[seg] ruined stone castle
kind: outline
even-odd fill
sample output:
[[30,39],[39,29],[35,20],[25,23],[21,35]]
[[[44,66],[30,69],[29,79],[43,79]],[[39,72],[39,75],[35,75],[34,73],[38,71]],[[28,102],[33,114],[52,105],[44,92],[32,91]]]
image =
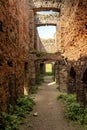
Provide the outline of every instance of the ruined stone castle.
[[[87,0],[0,0],[0,111],[8,111],[8,105],[11,104],[15,107],[17,99],[22,95],[28,94],[31,86],[36,84],[38,77],[39,73],[44,73],[44,67],[46,63],[53,63],[53,70],[55,79],[59,86],[60,91],[66,91],[69,93],[76,93],[77,97],[77,101],[87,106]],[[40,39],[37,29],[38,26],[43,26],[46,25],[51,25],[56,26],[56,33],[54,39]],[[50,9],[56,13],[43,15],[41,14],[37,14],[38,11],[49,11]]]

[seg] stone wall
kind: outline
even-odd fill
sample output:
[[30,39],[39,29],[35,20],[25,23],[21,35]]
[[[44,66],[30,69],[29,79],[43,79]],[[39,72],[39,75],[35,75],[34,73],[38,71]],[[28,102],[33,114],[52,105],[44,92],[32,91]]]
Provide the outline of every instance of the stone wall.
[[[26,62],[28,61],[29,43],[29,30],[27,29],[29,26],[29,24],[25,21],[28,20],[29,22],[29,15],[28,11],[27,0],[23,1],[5,0],[1,0],[0,3],[0,78],[0,104],[2,104],[0,107],[0,111],[7,111],[8,109],[8,105],[11,104],[14,106],[15,106],[17,98],[24,94],[24,86],[25,74],[24,72],[26,68],[24,67]],[[27,73],[27,79],[29,75]],[[26,9],[25,11],[25,7],[26,5]]]
[[38,11],[42,9],[43,10],[49,10],[53,9],[57,11],[60,9],[61,3],[60,5],[61,0],[54,0],[56,1],[52,0],[37,0],[39,1],[35,0],[30,1],[32,0],[29,0],[29,1],[31,8],[35,10],[36,11]]
[[[61,44],[64,55],[67,60],[68,68],[68,87],[70,86],[71,88],[73,87],[75,88],[76,86],[77,99],[78,101],[84,103],[82,104],[86,104],[87,99],[86,94],[87,96],[87,89],[86,91],[87,85],[87,84],[83,82],[82,78],[83,78],[84,73],[87,68],[87,34],[87,1],[85,0],[75,0],[73,1],[67,0],[62,4],[61,11],[61,15],[60,19],[61,25],[61,40],[62,38]],[[74,68],[76,75],[70,75],[72,66]],[[87,76],[86,79],[84,80],[87,80]],[[71,90],[70,87],[69,89]]]
[[59,60],[61,61],[56,61],[54,65],[54,70],[55,74],[54,72],[55,78],[55,80],[58,85],[58,89],[63,92],[67,92],[67,68],[66,64],[64,60]]
[[55,53],[57,51],[56,48],[55,43],[55,39],[41,39],[41,50],[42,52],[51,53]]
[[71,2],[70,0],[66,0],[64,3],[63,7],[61,7],[61,18],[60,16],[61,24],[61,31],[62,41],[61,43],[64,48],[65,53],[63,54],[66,55],[69,59],[74,60],[72,59],[78,60],[80,57],[80,55],[85,55],[87,54],[86,47],[87,49],[86,39],[87,41],[86,37],[87,39],[87,33],[86,29],[87,29],[86,25],[87,19],[87,2],[84,0],[83,1],[75,0]]
[[59,13],[54,13],[52,14],[43,14],[45,15],[40,14],[36,14],[35,17],[35,22],[36,26],[46,25],[50,24],[51,25],[56,25],[58,23],[59,19]]

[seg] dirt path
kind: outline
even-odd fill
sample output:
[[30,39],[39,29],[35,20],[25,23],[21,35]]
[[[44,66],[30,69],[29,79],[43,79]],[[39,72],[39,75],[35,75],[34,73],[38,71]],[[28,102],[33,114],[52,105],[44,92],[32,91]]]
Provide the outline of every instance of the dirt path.
[[[64,117],[63,110],[62,106],[60,102],[56,100],[56,98],[58,95],[58,90],[56,89],[57,85],[56,84],[52,84],[53,80],[52,82],[52,77],[45,77],[45,82],[42,84],[41,89],[38,93],[39,94],[33,95],[35,96],[35,100],[36,104],[32,113],[30,114],[32,115],[27,116],[27,117],[24,124],[21,126],[20,130],[80,130],[78,126],[74,126],[68,122],[67,121]],[[33,116],[33,112],[34,113],[37,112],[38,114],[38,116]]]

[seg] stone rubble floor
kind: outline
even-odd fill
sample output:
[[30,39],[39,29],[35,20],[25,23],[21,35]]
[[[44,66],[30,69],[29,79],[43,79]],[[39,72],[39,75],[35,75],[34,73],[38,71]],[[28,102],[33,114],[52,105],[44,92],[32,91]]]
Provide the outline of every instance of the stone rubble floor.
[[[20,126],[20,130],[82,130],[82,129],[79,125],[72,123],[68,121],[64,118],[63,108],[64,108],[62,103],[59,101],[57,101],[57,97],[59,92],[58,91],[56,88],[57,88],[57,84],[54,84],[56,83],[52,81],[52,77],[50,76],[48,77],[44,77],[44,82],[40,87],[40,89],[37,94],[35,94],[32,96],[36,98],[35,99],[36,104],[34,108],[34,109],[30,115],[27,115],[26,120],[25,118],[24,122],[25,123]],[[34,114],[35,112],[36,116],[34,116]]]

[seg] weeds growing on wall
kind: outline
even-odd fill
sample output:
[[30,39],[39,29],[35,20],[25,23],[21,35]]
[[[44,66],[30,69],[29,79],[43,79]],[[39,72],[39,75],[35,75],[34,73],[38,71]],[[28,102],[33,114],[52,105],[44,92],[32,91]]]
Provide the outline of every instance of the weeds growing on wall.
[[0,130],[19,130],[18,127],[22,122],[22,120],[26,115],[27,114],[31,112],[35,103],[34,103],[33,99],[29,96],[24,96],[20,98],[19,98],[17,102],[17,106],[16,106],[14,111],[13,106],[10,105],[9,108],[9,113],[2,112],[0,116]]
[[78,122],[82,125],[87,125],[87,108],[85,108],[78,103],[76,101],[76,96],[74,95],[62,94],[56,98],[59,100],[59,99],[65,102],[66,106],[66,111],[65,116],[69,119],[73,121],[77,121]]

